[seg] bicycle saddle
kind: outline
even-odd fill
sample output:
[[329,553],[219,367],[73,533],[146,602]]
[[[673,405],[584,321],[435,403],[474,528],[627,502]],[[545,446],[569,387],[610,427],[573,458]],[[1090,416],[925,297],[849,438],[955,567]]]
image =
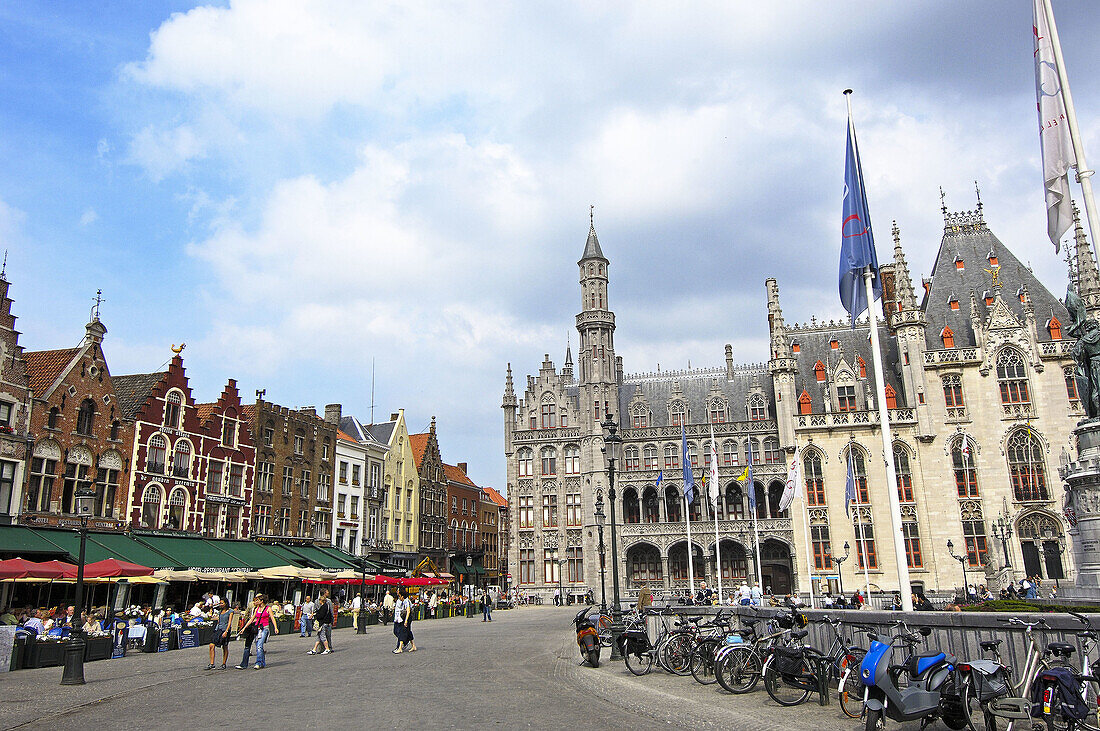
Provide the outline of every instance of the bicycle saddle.
[[791,639],[800,639],[804,638],[809,634],[808,630],[801,630],[797,631],[793,631],[791,634]]
[[997,639],[995,640],[989,640],[979,642],[981,650],[989,651],[993,651],[1002,643],[1003,639]]
[[1052,642],[1047,645],[1047,649],[1052,653],[1059,656],[1067,657],[1077,650],[1072,644],[1061,642]]

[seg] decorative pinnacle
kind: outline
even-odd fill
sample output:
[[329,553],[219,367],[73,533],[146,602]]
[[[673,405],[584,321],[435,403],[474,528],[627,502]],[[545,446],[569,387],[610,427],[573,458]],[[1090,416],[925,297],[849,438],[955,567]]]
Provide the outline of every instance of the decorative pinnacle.
[[590,228],[594,228],[594,205],[590,205]]
[[107,301],[102,298],[102,289],[97,289],[96,297],[94,299],[94,305],[92,311],[92,315],[91,319],[97,322],[100,318],[100,309],[102,302]]
[[6,249],[4,252],[2,269],[0,267],[0,279],[6,279],[6,264],[8,256],[8,252]]
[[945,202],[945,193],[941,185],[939,188],[941,203],[941,211],[945,218],[947,214],[947,208]]
[[977,207],[980,212],[982,210],[983,206],[980,195],[980,189],[977,180],[974,181],[977,200]]

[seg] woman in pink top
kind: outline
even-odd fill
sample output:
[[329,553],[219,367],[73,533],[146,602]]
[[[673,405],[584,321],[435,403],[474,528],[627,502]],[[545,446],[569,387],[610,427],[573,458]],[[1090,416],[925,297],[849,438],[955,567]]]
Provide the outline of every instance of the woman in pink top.
[[239,631],[246,641],[244,659],[237,669],[246,669],[250,652],[251,638],[255,636],[256,646],[256,663],[253,669],[261,669],[266,667],[264,646],[271,632],[278,634],[278,628],[272,617],[264,595],[259,593],[253,600],[253,608],[249,613],[247,622]]

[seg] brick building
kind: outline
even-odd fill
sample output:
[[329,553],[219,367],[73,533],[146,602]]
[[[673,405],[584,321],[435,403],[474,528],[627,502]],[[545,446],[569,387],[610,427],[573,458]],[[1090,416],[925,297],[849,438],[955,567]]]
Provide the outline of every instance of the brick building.
[[108,329],[99,320],[98,307],[86,328],[85,337],[79,346],[60,350],[30,351],[23,354],[31,395],[30,434],[35,442],[22,502],[23,510],[20,521],[28,525],[61,526],[75,525],[73,496],[77,489],[93,488],[97,495],[91,526],[98,530],[122,530],[126,524],[127,490],[132,439],[132,425],[121,413],[101,343]]
[[486,571],[486,580],[488,584],[497,584],[504,588],[507,571],[503,550],[504,540],[507,535],[507,523],[502,519],[507,505],[507,500],[491,487],[483,487],[479,510],[480,514],[479,523],[483,553],[483,564]]
[[3,270],[0,270],[0,524],[12,523],[16,520],[21,508],[29,434],[29,420],[31,396],[22,350],[18,343],[19,333],[14,329],[15,319],[11,312],[12,301],[8,295],[9,286]]
[[315,408],[292,409],[267,402],[263,399],[264,391],[257,391],[257,403],[246,406],[244,410],[256,439],[256,472],[252,511],[252,536],[258,538],[295,538],[328,543],[333,530],[333,484],[337,425],[317,416]]
[[[482,552],[479,530],[481,490],[468,476],[466,462],[455,465],[444,464],[444,472],[447,482],[447,550],[451,560],[450,572],[457,576],[462,575],[466,583],[480,583],[485,568],[481,562]],[[468,565],[467,558],[471,559]]]
[[228,538],[249,538],[252,520],[251,511],[256,460],[255,439],[243,407],[235,379],[229,379],[217,402],[196,405],[203,438],[203,451],[206,461],[201,487],[203,499],[203,535],[207,537]]
[[419,550],[421,557],[429,557],[445,572],[446,544],[445,534],[447,522],[447,481],[437,439],[435,418],[433,416],[429,432],[409,435],[409,443],[412,450],[419,479],[419,513],[418,520],[420,529]]

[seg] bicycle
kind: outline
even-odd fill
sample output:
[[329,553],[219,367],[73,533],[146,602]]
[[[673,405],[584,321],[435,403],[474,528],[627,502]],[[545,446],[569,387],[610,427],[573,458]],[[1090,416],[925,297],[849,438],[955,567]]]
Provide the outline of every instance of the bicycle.
[[[641,613],[636,613],[628,617],[625,629],[619,640],[620,644],[620,651],[627,669],[633,674],[639,676],[647,674],[651,671],[659,650],[669,632],[666,617],[672,615],[667,610],[651,610]],[[652,643],[649,638],[648,625],[648,617],[661,617],[661,626],[657,643]]]
[[676,675],[685,676],[691,673],[690,660],[700,629],[700,624],[703,620],[703,616],[693,616],[686,619],[681,618],[676,623],[675,627],[667,633],[658,644],[656,659],[658,664],[667,671]]
[[772,620],[742,619],[743,629],[732,635],[741,637],[741,643],[734,640],[717,652],[715,675],[724,689],[735,694],[744,694],[752,691],[759,680],[765,663],[775,647],[790,643],[790,634],[796,621],[794,612],[781,612]]
[[730,622],[721,609],[712,621],[700,626],[701,633],[691,654],[689,662],[692,677],[701,684],[707,685],[714,684],[717,680],[715,669],[718,650],[722,648],[730,635]]
[[[766,662],[763,674],[765,689],[770,697],[781,705],[790,706],[798,705],[806,701],[811,693],[826,694],[835,680],[840,693],[842,708],[849,717],[858,718],[862,710],[862,694],[857,707],[854,694],[850,697],[840,686],[842,678],[849,674],[849,667],[857,667],[865,651],[849,645],[840,631],[840,621],[832,617],[826,617],[815,622],[829,625],[833,632],[833,639],[826,654],[812,646],[801,644],[788,648],[777,647],[770,660]],[[791,637],[797,641],[806,637],[807,631],[792,632]]]

